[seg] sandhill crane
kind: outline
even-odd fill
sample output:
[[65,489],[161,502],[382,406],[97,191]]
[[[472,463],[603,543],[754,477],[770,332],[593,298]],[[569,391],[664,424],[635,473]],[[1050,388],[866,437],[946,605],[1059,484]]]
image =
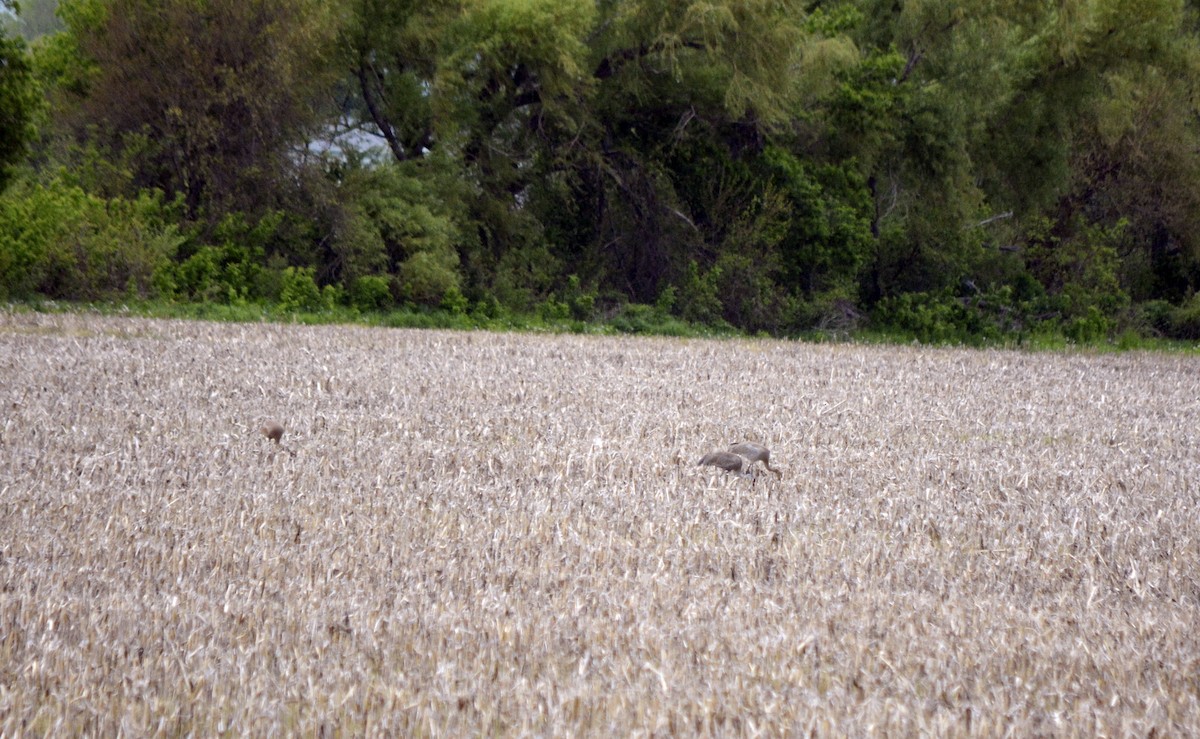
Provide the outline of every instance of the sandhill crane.
[[268,439],[275,442],[277,444],[281,444],[281,440],[284,432],[283,426],[277,422],[269,421],[261,427],[260,432]]
[[[264,437],[273,442],[281,449],[287,452],[289,456],[295,457],[296,453],[293,449],[290,449],[283,445],[281,440],[284,433],[284,428],[280,423],[273,421],[268,421],[260,428],[260,432]],[[275,453],[273,450],[271,454],[272,459]]]
[[734,454],[745,458],[748,462],[746,469],[748,470],[750,466],[757,462],[761,462],[765,468],[773,473],[781,480],[782,476],[781,471],[770,466],[770,450],[763,445],[752,442],[744,442],[731,446],[729,451]]
[[749,474],[748,470],[749,464],[748,460],[735,453],[723,451],[716,451],[705,455],[701,459],[698,464],[705,465],[714,466],[730,472],[734,472],[745,475]]

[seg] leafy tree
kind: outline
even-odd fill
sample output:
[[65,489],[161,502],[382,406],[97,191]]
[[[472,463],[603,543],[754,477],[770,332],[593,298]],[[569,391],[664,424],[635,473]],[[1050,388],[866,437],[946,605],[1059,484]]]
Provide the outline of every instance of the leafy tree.
[[[272,300],[313,307],[345,299],[365,310],[403,303],[496,315],[506,308],[538,311],[550,320],[623,315],[634,328],[679,317],[778,333],[858,321],[864,306],[878,319],[930,340],[965,340],[1051,321],[1074,339],[1099,338],[1131,319],[1173,336],[1191,332],[1200,273],[1200,11],[1179,0],[1067,0],[1060,2],[801,0],[281,0],[61,0],[65,32],[41,38],[27,57],[16,40],[0,39],[0,51],[18,62],[0,69],[0,93],[26,102],[0,108],[0,168],[17,161],[31,121],[44,129],[6,217],[44,224],[4,243],[10,265],[39,265],[31,280],[9,279],[10,291],[106,292],[114,281],[100,277],[120,230],[97,216],[101,204],[118,212],[129,203],[181,203],[183,225],[131,257],[141,292],[151,263],[154,289],[187,299]],[[81,240],[74,260],[52,245],[48,223],[73,203],[100,235]],[[31,75],[43,86],[53,113],[39,119],[32,86],[18,81]],[[359,148],[363,132],[383,142],[384,162]],[[91,276],[75,285],[64,277],[71,263]],[[333,143],[321,151],[307,145],[318,133]]]
[[[1072,283],[1073,275],[1054,273],[1046,265],[1105,262],[1115,243],[1113,277],[1123,285],[1102,290],[1102,295],[1130,295],[1139,301],[1159,296],[1181,301],[1197,284],[1196,212],[1200,197],[1200,152],[1195,101],[1198,63],[1194,21],[1181,3],[1165,0],[1140,4],[1118,0],[1095,0],[1064,5],[1060,12],[1036,15],[1020,54],[1010,54],[1014,91],[994,122],[997,156],[990,161],[1003,176],[992,179],[995,193],[1010,200],[1026,224],[1030,268],[1052,292]],[[1111,299],[1097,296],[1099,314],[1111,317]],[[1063,252],[1062,258],[1046,258],[1047,244]],[[1038,218],[1049,218],[1049,243]],[[1121,238],[1096,238],[1101,233],[1121,234]]]
[[1119,17],[1124,42],[1118,51],[1106,51],[1105,58],[1116,58],[1095,82],[1098,92],[1081,111],[1074,127],[1078,143],[1071,155],[1072,182],[1055,212],[1058,233],[1086,239],[1091,225],[1127,232],[1120,253],[1122,282],[1136,300],[1162,297],[1179,302],[1200,285],[1200,109],[1197,105],[1200,58],[1194,35],[1183,32],[1186,22],[1180,8],[1166,3],[1137,8],[1137,17]]
[[[22,39],[9,36],[0,29],[0,192],[5,187],[11,177],[12,167],[22,159],[32,134],[32,120],[38,104],[33,81],[32,68]],[[5,8],[14,9],[15,5],[11,0],[0,0],[0,12]]]
[[387,143],[390,152],[396,161],[405,161],[418,157],[436,146],[432,94],[441,60],[447,45],[446,38],[455,20],[463,11],[463,0],[436,0],[429,2],[414,0],[349,0],[346,21],[341,28],[339,44],[358,98],[349,104],[350,110],[375,126]]
[[334,246],[335,278],[352,286],[372,275],[385,274],[394,275],[397,297],[425,305],[439,305],[448,290],[460,288],[457,247],[463,240],[462,187],[444,173],[437,155],[419,160],[388,163],[375,168],[350,171],[340,184],[352,209],[345,225],[351,232],[338,238]]
[[[803,34],[800,4],[680,3],[642,2],[603,5],[592,45],[595,122],[588,149],[575,158],[567,180],[571,187],[557,200],[585,204],[580,221],[591,228],[573,237],[587,247],[569,268],[577,270],[590,263],[600,270],[608,284],[639,301],[652,302],[666,286],[688,281],[693,261],[703,270],[714,269],[725,250],[745,250],[739,263],[756,262],[774,290],[777,239],[741,241],[735,233],[748,225],[747,216],[771,199],[765,198],[750,162],[761,154],[768,135],[786,122],[795,85],[792,74]],[[728,291],[735,276],[724,274]]]
[[[705,198],[704,174],[688,171],[711,153],[730,174],[725,180],[736,192],[745,176],[730,154],[761,143],[761,132],[786,120],[790,67],[802,12],[798,4],[683,3],[643,2],[621,4],[508,1],[391,5],[387,12],[371,1],[353,4],[358,18],[347,37],[354,54],[363,104],[401,161],[419,151],[446,146],[479,194],[471,208],[479,236],[478,248],[464,252],[466,270],[478,284],[495,276],[497,286],[512,295],[546,288],[544,270],[585,271],[637,300],[652,300],[671,279],[682,276],[691,250],[720,245],[723,235],[691,220],[688,197]],[[741,211],[717,214],[711,224],[729,224]],[[738,203],[749,208],[754,194],[743,191]]]
[[840,83],[818,102],[823,115],[815,118],[822,153],[845,165],[853,164],[870,194],[870,230],[875,243],[872,255],[863,262],[862,297],[868,304],[892,294],[914,291],[939,291],[957,282],[979,260],[979,235],[970,226],[986,217],[990,209],[978,181],[971,149],[980,119],[985,119],[998,86],[985,69],[1002,45],[997,38],[995,12],[982,4],[976,7],[944,2],[902,4],[863,2],[852,4],[858,12],[842,14],[851,23],[845,28],[861,51],[858,64],[843,64],[836,76]]
[[280,204],[281,196],[295,181],[296,157],[293,152],[321,122],[320,102],[332,80],[326,72],[335,25],[329,4],[315,0],[64,0],[63,11],[71,39],[89,68],[68,91],[68,119],[78,137],[91,139],[118,152],[133,150],[134,187],[157,187],[171,196],[181,195],[190,214],[214,219],[235,209],[257,214]]
[[797,323],[818,323],[830,313],[835,303],[856,302],[858,276],[874,254],[875,242],[871,232],[873,205],[866,182],[854,161],[839,165],[808,162],[779,146],[770,146],[764,154],[764,171],[778,184],[780,191],[789,201],[790,218],[780,244],[782,279],[804,310],[794,318]]

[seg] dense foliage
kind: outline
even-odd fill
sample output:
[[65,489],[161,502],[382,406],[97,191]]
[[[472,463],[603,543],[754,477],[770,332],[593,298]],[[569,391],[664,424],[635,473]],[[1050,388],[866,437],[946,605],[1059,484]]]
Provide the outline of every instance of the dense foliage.
[[[37,102],[31,65],[21,38],[10,34],[0,26],[0,191],[4,188],[11,175],[11,167],[25,155],[25,148],[32,133],[31,125]],[[5,11],[14,9],[13,0],[0,0],[0,17]]]
[[11,32],[0,38],[0,162],[26,157],[0,202],[0,296],[94,300],[120,297],[386,311],[399,307],[488,315],[510,311],[580,321],[653,313],[693,323],[784,335],[865,329],[897,331],[930,341],[976,341],[1043,333],[1092,342],[1123,332],[1200,339],[1200,13],[1179,0],[1069,0],[1053,3],[708,0],[59,0],[57,27],[44,19],[52,0],[30,0],[45,32],[26,48]]

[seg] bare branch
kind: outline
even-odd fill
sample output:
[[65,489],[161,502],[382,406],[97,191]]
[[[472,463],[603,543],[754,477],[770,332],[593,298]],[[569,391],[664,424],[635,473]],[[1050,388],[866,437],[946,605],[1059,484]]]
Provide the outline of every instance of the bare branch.
[[[367,71],[368,64],[365,60],[361,60],[355,71],[362,93],[363,99],[373,120],[380,130],[393,155],[398,162],[406,161],[408,157],[397,137],[390,123],[379,108]],[[374,75],[378,80],[378,75]]]
[[689,225],[694,230],[700,233],[700,230],[689,217],[680,211],[670,206],[666,206],[666,209],[673,213]]
[[923,57],[923,51],[919,49],[914,41],[911,47],[909,55],[904,69],[898,79],[897,84],[905,82],[909,77],[918,63]]
[[980,221],[967,227],[968,228],[977,228],[982,227],[999,220],[1010,218],[1015,214],[1011,210],[1007,212],[998,214]]

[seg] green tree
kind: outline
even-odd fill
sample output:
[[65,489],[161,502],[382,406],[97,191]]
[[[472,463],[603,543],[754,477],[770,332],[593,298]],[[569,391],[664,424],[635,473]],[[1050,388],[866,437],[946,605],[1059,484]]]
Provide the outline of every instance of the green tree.
[[354,285],[366,277],[383,273],[394,276],[396,292],[401,299],[424,305],[439,305],[448,291],[460,289],[459,256],[455,246],[462,241],[461,188],[450,178],[439,172],[439,158],[435,156],[419,160],[386,163],[376,168],[352,171],[341,184],[352,204],[353,239],[340,239],[335,247],[338,277],[348,285]]
[[[12,175],[12,167],[26,155],[28,142],[33,136],[32,121],[38,104],[30,61],[22,40],[8,35],[0,29],[0,192],[4,189]],[[15,9],[15,3],[10,0],[0,0],[0,9]]]
[[[282,0],[62,0],[66,32],[38,40],[32,64],[54,110],[43,126],[70,135],[41,137],[33,165],[107,204],[161,191],[201,225],[176,252],[177,269],[156,272],[176,294],[234,300],[289,298],[345,295],[365,309],[393,304],[536,308],[551,316],[614,311],[629,300],[698,320],[780,333],[857,318],[863,305],[929,338],[992,332],[1050,314],[1075,338],[1105,335],[1136,302],[1164,298],[1179,306],[1200,287],[1200,12],[1179,0],[1068,0],[1059,3],[711,0]],[[327,137],[345,126],[386,143],[384,163],[344,139],[320,153],[305,145],[318,132]]]
[[181,195],[190,215],[214,220],[232,210],[259,213],[277,206],[297,180],[295,151],[323,121],[321,103],[330,86],[329,64],[336,24],[330,3],[316,0],[64,0],[63,11],[71,39],[90,68],[67,93],[63,109],[75,135],[117,152],[130,152],[135,187],[158,187],[170,196]]
[[[553,274],[586,273],[603,286],[642,301],[654,300],[664,286],[683,275],[692,256],[712,264],[728,229],[756,201],[745,165],[735,161],[738,152],[760,148],[765,130],[785,124],[792,85],[790,74],[803,11],[799,3],[765,4],[674,2],[593,3],[508,1],[423,4],[354,3],[357,19],[346,38],[353,52],[362,103],[400,161],[419,152],[443,147],[477,189],[470,210],[478,241],[463,251],[464,268],[477,289],[497,288],[515,297],[546,290]],[[692,217],[708,204],[728,209],[699,221]],[[727,189],[714,192],[709,174]],[[710,169],[697,168],[708,157],[715,161]]]
[[[1030,247],[1028,266],[1053,293],[1074,282],[1071,274],[1048,273],[1046,265],[1109,262],[1108,244],[1117,243],[1115,275],[1122,285],[1105,291],[1095,307],[1107,316],[1127,293],[1137,301],[1160,297],[1178,301],[1194,290],[1200,277],[1196,214],[1200,199],[1200,147],[1196,82],[1200,61],[1196,43],[1196,12],[1173,0],[1139,3],[1126,0],[1081,0],[1030,17],[1023,31],[1028,40],[1009,55],[1006,70],[1013,81],[1012,91],[989,125],[995,146],[980,149],[980,158],[996,176],[987,178],[992,194],[1013,204]],[[1065,252],[1063,258],[1046,258],[1047,244]],[[1096,233],[1119,233],[1121,239],[1097,238]],[[1041,217],[1049,219],[1050,242],[1046,239]]]
[[[1121,286],[1073,291],[1076,302],[1087,295],[1106,316],[1126,292],[1142,298],[1166,293],[1177,299],[1191,290],[1197,189],[1194,72],[1197,68],[1194,13],[1178,1],[1078,0],[1059,4],[967,2],[890,3],[878,0],[821,4],[820,22],[849,36],[860,51],[857,64],[839,57],[839,86],[818,88],[800,122],[818,146],[808,146],[809,155],[857,165],[872,194],[875,252],[862,277],[866,301],[915,290],[946,294],[964,280],[986,290],[1002,281],[1017,289],[1031,273],[1053,296],[1070,292],[1077,279],[1065,265],[1108,264],[1116,247]],[[1062,259],[1047,256],[1051,249],[1064,250]]]
[[[768,292],[776,291],[778,238],[759,239],[755,213],[772,222],[787,215],[762,206],[770,201],[752,166],[772,133],[784,127],[797,83],[793,75],[803,39],[803,7],[798,3],[696,3],[642,2],[602,4],[590,42],[592,60],[592,117],[579,151],[567,150],[559,192],[546,191],[546,212],[578,212],[578,231],[565,234],[567,270],[599,274],[603,284],[641,302],[653,302],[667,286],[691,282],[693,262],[703,273],[716,268],[726,252],[740,253],[737,264],[757,263],[756,279],[765,279]],[[727,299],[736,276],[721,270]]]
[[1136,301],[1162,297],[1179,303],[1200,286],[1200,102],[1200,76],[1200,49],[1196,43],[1196,23],[1175,3],[1158,3],[1111,9],[1110,28],[1120,27],[1118,48],[1097,50],[1106,63],[1092,83],[1097,93],[1082,107],[1072,129],[1076,143],[1070,160],[1072,180],[1055,211],[1058,234],[1088,241],[1090,228],[1121,229],[1127,234],[1119,253],[1123,285]]
[[432,91],[446,43],[444,39],[463,6],[462,0],[435,0],[431,2],[416,0],[349,0],[346,23],[341,28],[339,46],[354,84],[358,99],[348,103],[349,111],[374,125],[387,143],[389,151],[396,161],[406,161],[418,157],[435,146]]

